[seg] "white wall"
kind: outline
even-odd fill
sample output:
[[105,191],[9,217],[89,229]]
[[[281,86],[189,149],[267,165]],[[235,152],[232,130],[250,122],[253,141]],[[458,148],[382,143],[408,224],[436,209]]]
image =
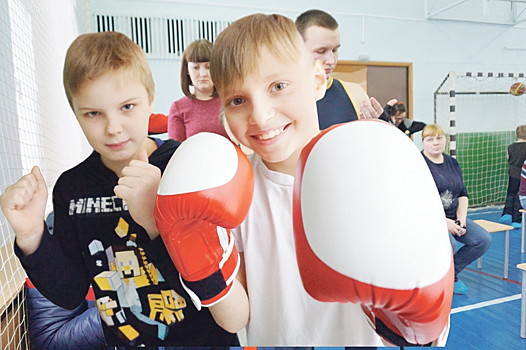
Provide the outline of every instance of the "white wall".
[[[339,58],[343,60],[357,60],[360,53],[369,55],[371,61],[413,62],[413,118],[430,124],[433,120],[433,93],[450,71],[526,72],[526,50],[511,50],[504,47],[525,47],[526,27],[523,23],[513,26],[462,21],[436,20],[426,20],[426,10],[433,12],[434,8],[428,9],[425,0],[371,0],[367,1],[349,0],[333,0],[329,1],[305,0],[301,2],[289,0],[268,0],[263,3],[246,0],[227,0],[187,1],[166,0],[148,1],[110,0],[91,0],[92,10],[101,13],[163,16],[170,15],[197,18],[231,20],[257,12],[282,14],[294,19],[305,10],[316,8],[329,12],[336,18],[340,26],[342,45]],[[157,86],[156,111],[167,113],[171,102],[181,97],[179,77],[180,60],[152,60],[151,64]],[[507,17],[502,8],[508,9],[511,3],[504,1],[488,1],[484,10],[482,0],[471,0],[456,8],[442,12],[439,16],[448,17],[489,19]],[[445,0],[438,0],[430,3],[444,3]]]

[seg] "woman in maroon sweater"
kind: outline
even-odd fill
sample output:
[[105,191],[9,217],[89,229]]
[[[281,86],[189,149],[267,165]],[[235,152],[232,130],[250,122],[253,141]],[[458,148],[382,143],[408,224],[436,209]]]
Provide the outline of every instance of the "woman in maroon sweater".
[[[205,131],[219,134],[228,138],[227,134],[223,126],[219,122],[219,118],[221,103],[216,90],[211,79],[209,71],[209,62],[213,44],[209,41],[205,39],[200,39],[191,43],[184,51],[181,66],[181,85],[184,97],[174,102],[171,106],[168,117],[168,136],[182,142],[192,135]],[[190,86],[193,86],[193,94],[190,90]]]

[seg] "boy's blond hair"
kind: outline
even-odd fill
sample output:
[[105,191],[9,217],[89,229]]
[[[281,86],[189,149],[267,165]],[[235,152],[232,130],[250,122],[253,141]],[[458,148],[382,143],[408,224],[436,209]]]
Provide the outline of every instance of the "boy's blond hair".
[[266,48],[279,59],[289,59],[296,63],[300,61],[303,42],[292,20],[286,17],[275,14],[270,15],[254,14],[237,20],[221,32],[215,42],[210,62],[210,71],[212,80],[219,94],[232,90],[234,85],[240,83],[257,68],[261,51]]
[[526,125],[521,125],[516,128],[516,137],[520,139],[526,139]]
[[225,114],[223,106],[221,106],[220,111],[219,118],[219,122],[221,126],[225,127]]
[[428,124],[430,125],[426,125],[422,131],[422,140],[429,136],[436,136],[438,135],[445,136],[445,134],[443,130],[439,125],[435,124]]
[[150,102],[153,101],[155,89],[154,83],[150,68],[145,54],[141,47],[136,44],[124,34],[116,32],[104,32],[98,33],[83,34],[77,37],[70,46],[66,55],[63,74],[63,83],[70,106],[73,108],[73,98],[77,93],[82,84],[89,80],[94,80],[107,73],[116,71],[121,69],[125,69],[137,77],[146,88]]
[[[193,42],[184,50],[181,65],[180,80],[181,78],[181,87],[183,92],[188,98],[193,99],[197,97],[191,93],[190,88],[193,84],[190,78],[188,68],[188,63],[190,62],[199,63],[210,62],[211,52],[212,52],[213,44],[209,40],[205,39],[198,39]],[[212,95],[209,97],[214,97],[218,96],[215,86]]]

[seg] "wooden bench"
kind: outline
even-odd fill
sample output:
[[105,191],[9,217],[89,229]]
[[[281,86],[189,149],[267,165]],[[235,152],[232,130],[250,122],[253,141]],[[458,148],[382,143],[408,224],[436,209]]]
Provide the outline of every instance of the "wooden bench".
[[[521,338],[526,338],[526,263],[522,263],[517,265],[517,269],[518,268],[523,271],[522,272],[522,285],[521,306],[521,313],[520,334]],[[523,220],[523,226],[525,222]]]
[[[504,253],[504,259],[503,276],[504,280],[508,278],[509,251],[509,231],[514,229],[512,226],[481,219],[477,220],[474,220],[474,222],[486,230],[490,233],[501,232],[505,232]],[[478,260],[478,268],[481,269],[482,267],[482,256]]]

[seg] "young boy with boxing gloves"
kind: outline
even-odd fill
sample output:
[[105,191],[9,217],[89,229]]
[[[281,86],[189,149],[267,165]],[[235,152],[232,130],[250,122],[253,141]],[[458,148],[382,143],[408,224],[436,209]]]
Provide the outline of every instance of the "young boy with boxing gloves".
[[[45,181],[38,167],[7,188],[1,197],[1,207],[16,236],[15,251],[31,280],[41,293],[54,303],[66,309],[74,309],[82,302],[91,283],[108,345],[139,346],[234,346],[240,344],[235,333],[245,325],[248,318],[248,302],[241,284],[234,284],[220,303],[200,311],[193,306],[159,234],[154,217],[154,206],[161,175],[179,143],[173,140],[164,141],[147,137],[148,119],[153,110],[154,83],[144,51],[123,34],[113,32],[80,35],[69,47],[66,57],[63,77],[67,98],[88,141],[94,150],[88,158],[59,177],[53,190],[54,224],[52,236],[44,222],[47,193]],[[185,173],[188,169],[180,168],[173,171]]]
[[[304,290],[297,262],[294,237],[292,208],[294,178],[300,154],[307,143],[319,133],[316,103],[324,95],[326,78],[322,64],[318,61],[314,62],[292,21],[284,16],[256,14],[235,21],[218,36],[212,54],[210,65],[212,78],[219,93],[230,129],[239,142],[255,152],[249,156],[254,173],[254,196],[250,210],[244,222],[234,231],[237,247],[241,254],[240,274],[245,275],[250,305],[250,319],[246,329],[248,345],[259,346],[327,346],[332,345],[375,346],[384,345],[362,310],[362,306],[381,306],[368,303],[372,295],[363,295],[364,299],[355,303],[326,303],[315,300]],[[390,332],[403,333],[396,326],[402,327],[404,317],[411,317],[411,313],[399,316],[395,309],[393,318],[402,322],[387,322],[388,326],[396,325]],[[424,339],[433,342],[448,331],[447,318],[438,324],[439,332]],[[372,285],[368,293],[379,293]],[[418,332],[427,331],[425,324]],[[438,307],[443,307],[442,301],[437,301]],[[388,290],[389,299],[395,298]]]

